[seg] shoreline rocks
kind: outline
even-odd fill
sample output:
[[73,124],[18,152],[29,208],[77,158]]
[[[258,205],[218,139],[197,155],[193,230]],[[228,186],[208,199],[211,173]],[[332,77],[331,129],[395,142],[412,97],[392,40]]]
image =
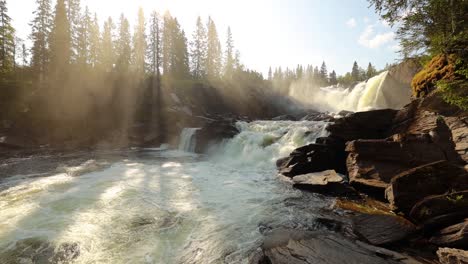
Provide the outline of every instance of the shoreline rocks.
[[[375,245],[388,246],[411,241],[416,242],[419,247],[426,245],[431,253],[435,253],[434,246],[468,249],[468,113],[454,110],[451,106],[443,105],[434,93],[426,99],[415,100],[401,110],[380,110],[350,114],[328,126],[329,135],[325,138],[318,139],[316,143],[297,149],[288,157],[278,161],[279,173],[291,178],[295,188],[328,196],[348,197],[330,187],[339,184],[341,188],[349,187],[360,192],[356,201],[340,202],[339,207],[347,211],[352,222],[353,232],[362,240]],[[467,252],[441,248],[438,253],[441,263],[466,263]],[[275,261],[268,263],[288,263],[286,262],[275,262],[279,252],[285,253],[288,258],[294,257],[296,246],[290,247],[284,245],[269,253]],[[366,195],[387,203],[389,209],[385,211],[365,205],[368,201]],[[334,170],[349,177],[349,182],[336,177],[328,170]],[[411,247],[412,242],[401,248]],[[452,262],[453,258],[460,262]]]

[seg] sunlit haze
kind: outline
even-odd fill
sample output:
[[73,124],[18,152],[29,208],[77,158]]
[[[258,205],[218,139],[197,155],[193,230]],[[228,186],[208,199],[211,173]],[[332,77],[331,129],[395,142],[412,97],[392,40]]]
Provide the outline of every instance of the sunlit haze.
[[[167,10],[179,20],[189,39],[191,38],[197,16],[207,17],[211,16],[216,23],[221,39],[224,45],[227,26],[231,26],[236,47],[241,53],[242,62],[248,67],[266,74],[269,66],[294,67],[298,64],[319,65],[325,60],[330,69],[335,69],[339,75],[350,71],[353,62],[357,60],[359,64],[365,66],[370,61],[379,68],[383,68],[385,64],[393,62],[400,56],[395,52],[398,48],[392,29],[380,21],[366,0],[345,1],[337,0],[326,1],[312,0],[293,0],[289,1],[275,0],[240,0],[236,1],[218,0],[173,0],[169,1],[157,0],[82,0],[82,8],[87,4],[92,12],[97,12],[101,24],[109,15],[115,18],[123,12],[129,19],[135,25],[138,7],[143,6],[146,17],[154,9],[163,14]],[[28,24],[32,18],[32,13],[36,5],[34,0],[17,0],[9,2],[10,13],[20,37],[25,38],[31,33]]]

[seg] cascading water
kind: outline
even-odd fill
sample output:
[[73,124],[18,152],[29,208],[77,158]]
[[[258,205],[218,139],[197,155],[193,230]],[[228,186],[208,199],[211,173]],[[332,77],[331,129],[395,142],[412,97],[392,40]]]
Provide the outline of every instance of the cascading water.
[[321,88],[316,88],[312,86],[305,81],[301,80],[292,84],[289,91],[289,95],[302,103],[324,111],[338,112],[342,110],[357,112],[378,109],[392,108],[397,109],[401,108],[410,101],[411,91],[410,87],[397,81],[390,75],[388,71],[386,71],[366,81],[359,83],[352,88],[343,88],[334,86]]
[[196,141],[195,137],[196,133],[201,128],[184,128],[181,133],[180,137],[179,150],[189,152],[194,152],[195,150],[196,145]]
[[[286,207],[285,200],[305,195],[292,189],[275,178],[276,170],[274,163],[276,159],[287,155],[295,148],[314,141],[317,137],[326,135],[324,122],[257,121],[252,123],[238,122],[240,132],[237,136],[214,149],[211,156],[199,156],[185,152],[155,149],[115,154],[111,157],[104,155],[93,162],[84,162],[81,169],[74,165],[73,170],[84,173],[69,173],[60,166],[62,172],[50,172],[48,176],[40,175],[15,175],[0,181],[0,263],[66,263],[71,260],[75,263],[244,263],[251,250],[261,244],[263,228],[282,225],[295,226],[311,222],[319,208],[329,205],[329,201],[313,196],[310,201],[299,200],[307,205],[307,210],[301,209],[301,213],[293,212],[290,203]],[[196,130],[187,130],[185,139],[191,138]],[[27,159],[25,163],[31,164],[33,160]]]

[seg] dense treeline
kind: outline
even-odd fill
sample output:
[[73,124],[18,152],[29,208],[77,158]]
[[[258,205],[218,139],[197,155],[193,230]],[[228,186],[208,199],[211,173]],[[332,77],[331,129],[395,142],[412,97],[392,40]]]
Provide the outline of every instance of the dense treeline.
[[245,69],[240,62],[239,52],[235,50],[231,29],[227,28],[227,39],[223,50],[215,22],[209,17],[206,24],[199,16],[190,42],[177,19],[168,12],[163,15],[154,10],[147,18],[141,7],[134,27],[122,13],[117,22],[108,17],[101,28],[98,17],[86,7],[82,8],[79,0],[57,0],[54,8],[51,0],[37,0],[31,23],[31,47],[26,47],[25,42],[16,38],[8,12],[6,0],[0,0],[0,81],[2,86],[0,120],[4,120],[3,128],[15,127],[32,137],[49,137],[43,142],[73,140],[79,137],[101,137],[110,131],[117,131],[114,137],[126,137],[128,130],[137,123],[150,125],[148,129],[157,129],[163,127],[161,113],[164,107],[163,90],[182,88],[192,89],[200,85],[222,87],[231,86],[230,94],[239,93],[242,84],[264,85],[261,74]]
[[334,69],[329,73],[325,62],[323,62],[320,68],[316,66],[308,65],[307,66],[299,65],[294,69],[286,68],[284,71],[280,66],[273,71],[271,66],[268,73],[268,80],[272,82],[273,88],[286,93],[293,82],[300,80],[309,84],[308,87],[322,87],[336,85],[348,87],[359,82],[364,81],[373,77],[379,73],[370,61],[366,69],[364,69],[355,61],[353,64],[351,71],[342,76],[338,76]]

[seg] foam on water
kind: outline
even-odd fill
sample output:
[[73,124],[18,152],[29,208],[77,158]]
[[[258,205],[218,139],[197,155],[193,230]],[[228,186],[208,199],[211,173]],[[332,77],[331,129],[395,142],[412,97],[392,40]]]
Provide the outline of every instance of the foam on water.
[[32,253],[19,245],[26,239],[32,238],[55,245],[76,244],[79,248],[78,257],[73,261],[80,263],[244,263],[250,250],[260,243],[262,237],[259,228],[262,223],[270,223],[291,219],[290,210],[283,203],[285,199],[302,195],[278,181],[275,176],[275,160],[288,154],[295,148],[314,141],[317,137],[325,135],[325,122],[315,122],[260,121],[251,123],[239,122],[240,134],[214,149],[210,158],[180,151],[158,150],[145,150],[144,158],[135,157],[123,158],[104,167],[95,167],[95,162],[87,162],[81,165],[99,169],[95,171],[73,167],[73,171],[80,170],[85,174],[61,173],[46,177],[16,176],[3,180],[0,184],[0,259],[14,263],[20,259],[25,262],[33,259]]

